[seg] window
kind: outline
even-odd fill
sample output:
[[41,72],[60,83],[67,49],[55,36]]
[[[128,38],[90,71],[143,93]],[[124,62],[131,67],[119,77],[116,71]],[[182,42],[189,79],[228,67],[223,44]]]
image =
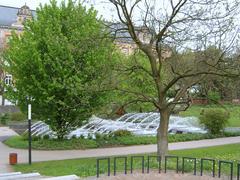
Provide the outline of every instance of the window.
[[7,74],[5,77],[5,84],[7,85],[11,85],[12,83],[12,75]]

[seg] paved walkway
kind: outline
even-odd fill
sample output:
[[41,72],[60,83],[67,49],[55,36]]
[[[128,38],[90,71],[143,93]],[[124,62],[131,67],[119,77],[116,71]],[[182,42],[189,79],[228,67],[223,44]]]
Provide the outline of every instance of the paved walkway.
[[[156,152],[157,147],[154,143],[154,145],[143,145],[123,147],[105,148],[96,149],[78,150],[67,150],[45,151],[35,151],[37,150],[32,151],[32,158],[33,162],[56,160],[70,159],[90,157],[112,156],[119,155],[135,154],[144,153],[151,153]],[[190,149],[194,148],[207,147],[221,145],[229,144],[240,143],[240,136],[238,137],[233,137],[223,138],[204,140],[184,142],[172,143],[169,144],[169,149],[172,150]],[[18,153],[18,163],[28,163],[28,151],[19,149],[10,148],[1,142],[0,143],[0,172],[7,172],[12,170],[8,164],[8,159],[9,153]],[[3,134],[0,127],[0,137]]]
[[[188,174],[183,174],[169,173],[169,172],[166,174],[163,173],[159,174],[156,172],[155,173],[145,174],[135,174],[121,175],[106,177],[101,177],[97,180],[215,180],[217,179],[210,176],[196,176]],[[216,178],[219,180],[227,180],[230,178],[226,177],[227,178],[222,177],[220,178]]]

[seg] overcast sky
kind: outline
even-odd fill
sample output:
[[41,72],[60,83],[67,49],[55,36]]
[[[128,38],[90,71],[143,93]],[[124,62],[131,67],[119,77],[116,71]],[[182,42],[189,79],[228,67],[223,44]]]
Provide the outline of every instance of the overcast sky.
[[[0,0],[0,5],[10,6],[15,7],[20,7],[24,5],[26,3],[30,8],[34,10],[38,7],[40,3],[42,4],[49,3],[49,0]],[[95,9],[97,9],[100,15],[101,15],[105,18],[109,20],[111,20],[113,15],[114,14],[109,12],[112,12],[109,7],[109,4],[107,8],[106,5],[107,7],[106,3],[101,3],[102,0],[86,0],[88,3],[94,5]],[[58,0],[56,1],[60,2],[63,0]],[[96,3],[97,2],[99,3]]]
[[32,9],[36,9],[36,8],[40,3],[44,3],[42,4],[49,2],[49,0],[0,0],[0,4],[3,5],[15,7],[20,7],[24,5],[25,3]]

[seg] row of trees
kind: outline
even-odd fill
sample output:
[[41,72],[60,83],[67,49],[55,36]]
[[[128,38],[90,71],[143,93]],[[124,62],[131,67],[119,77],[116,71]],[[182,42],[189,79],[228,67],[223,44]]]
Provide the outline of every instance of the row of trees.
[[[131,1],[123,0],[109,0],[115,9],[121,26],[116,26],[115,33],[109,32],[102,20],[97,18],[97,13],[93,8],[87,9],[80,3],[74,3],[70,0],[67,4],[63,3],[59,7],[54,0],[49,5],[41,6],[37,11],[37,18],[26,23],[23,35],[19,37],[14,35],[4,56],[5,70],[14,76],[14,87],[8,87],[8,98],[16,101],[23,110],[26,106],[26,97],[32,97],[33,111],[37,117],[44,120],[57,132],[58,138],[62,138],[71,130],[77,127],[92,114],[114,101],[123,105],[144,104],[147,110],[154,109],[160,113],[161,119],[157,134],[158,152],[163,157],[168,151],[168,130],[169,118],[178,105],[188,108],[190,97],[189,90],[195,85],[202,83],[205,79],[218,76],[226,78],[237,78],[239,74],[239,59],[230,57],[229,52],[235,44],[235,31],[234,17],[238,10],[238,5],[235,1],[230,3],[226,0],[203,1],[185,0],[154,1],[140,0]],[[113,35],[120,32],[128,36],[137,46],[139,51],[130,56],[124,56],[115,48]],[[148,39],[142,40],[139,36],[143,29]],[[164,56],[166,50],[171,52],[171,56]]]

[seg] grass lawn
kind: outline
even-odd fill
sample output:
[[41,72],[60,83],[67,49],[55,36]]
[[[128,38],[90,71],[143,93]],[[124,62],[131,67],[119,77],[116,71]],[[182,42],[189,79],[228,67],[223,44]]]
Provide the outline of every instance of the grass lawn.
[[[229,124],[226,126],[233,127],[240,127],[240,106],[238,105],[224,105],[224,106],[230,113]],[[180,115],[185,116],[194,116],[198,117],[200,116],[200,112],[204,109],[214,108],[220,106],[212,105],[193,105],[185,111],[181,112]]]
[[[100,138],[95,140],[91,139],[80,139],[82,138],[67,140],[62,140],[60,141],[58,140],[40,139],[32,141],[32,147],[33,149],[42,150],[62,150],[79,149],[100,148],[105,147],[124,146],[137,145],[152,144],[156,144],[157,140],[155,136],[130,136],[114,137],[110,137],[104,136]],[[211,139],[220,137],[239,136],[240,136],[240,132],[236,132],[232,133],[228,132],[226,132],[222,135],[199,134],[173,134],[175,135],[170,134],[169,137],[169,142],[180,142],[196,140],[207,139]],[[14,136],[3,142],[10,147],[23,149],[27,149],[28,147],[28,140],[24,138],[21,136]]]
[[[23,172],[27,173],[28,172],[38,172],[43,175],[52,176],[58,176],[62,175],[75,174],[82,177],[91,176],[96,176],[96,158],[85,158],[83,159],[65,160],[57,161],[53,161],[34,163],[30,166],[26,164],[21,164],[13,166],[14,170]],[[170,155],[184,156],[202,158],[209,158],[234,161],[234,173],[236,173],[236,169],[235,167],[237,162],[236,160],[240,159],[240,144],[230,144],[232,145],[217,146],[213,147],[185,150],[170,151]],[[101,167],[100,171],[101,173],[106,172],[107,167],[106,163],[101,163]],[[140,160],[134,162],[134,169],[137,169],[141,167]],[[229,166],[224,166],[222,172],[227,174],[229,170]],[[203,169],[210,170],[211,164],[204,164],[207,166]],[[113,160],[111,157],[111,174],[113,171]],[[170,162],[170,168],[174,168],[175,166],[174,162]],[[118,168],[119,166],[123,167],[122,164],[124,162],[118,161]],[[199,161],[197,161],[197,165],[198,171],[200,166]],[[130,158],[128,158],[128,170],[130,165]],[[155,163],[154,167],[157,167],[157,162],[153,160]],[[185,168],[190,170],[190,164],[188,164],[188,168]],[[181,161],[179,164],[181,170]],[[145,168],[147,164],[145,160]],[[117,170],[122,170],[123,168]]]

